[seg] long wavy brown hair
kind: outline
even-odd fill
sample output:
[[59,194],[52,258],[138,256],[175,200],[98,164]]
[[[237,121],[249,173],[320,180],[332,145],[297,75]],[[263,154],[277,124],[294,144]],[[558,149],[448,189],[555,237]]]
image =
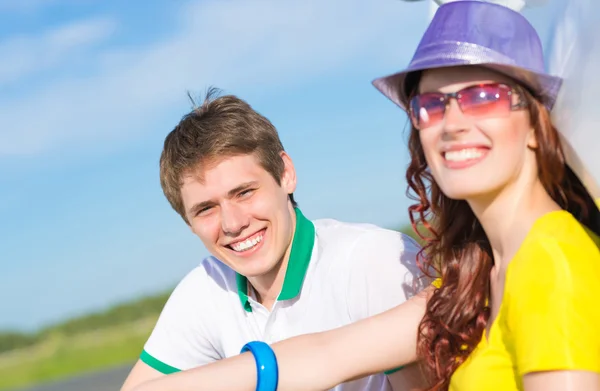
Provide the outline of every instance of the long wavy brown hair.
[[[419,255],[418,262],[424,273],[430,277],[441,277],[443,283],[428,300],[425,316],[420,323],[417,350],[426,374],[431,381],[428,391],[444,391],[448,389],[451,375],[466,359],[480,341],[490,315],[490,309],[487,305],[490,288],[490,273],[494,262],[489,242],[483,229],[466,201],[450,199],[443,194],[430,173],[417,130],[413,126],[409,138],[409,147],[411,159],[406,175],[409,197],[417,202],[408,208],[413,228],[425,242],[423,249]],[[569,211],[583,224],[596,233],[600,233],[600,216],[594,202],[583,185],[566,164],[558,133],[552,123],[548,110],[526,88],[515,85],[516,89],[526,101],[531,123],[538,141],[538,147],[535,151],[539,170],[539,177],[548,194],[565,210]]]

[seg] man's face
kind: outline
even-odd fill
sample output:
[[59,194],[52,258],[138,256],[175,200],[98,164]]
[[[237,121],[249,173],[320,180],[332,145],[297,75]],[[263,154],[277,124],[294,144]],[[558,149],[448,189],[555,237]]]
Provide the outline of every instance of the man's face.
[[265,275],[275,270],[286,254],[291,243],[295,226],[295,214],[287,197],[296,189],[296,177],[292,161],[286,153],[282,152],[285,168],[279,185],[268,171],[262,167],[254,155],[240,155],[224,158],[206,166],[202,172],[193,172],[184,178],[181,194],[187,218],[193,231],[202,241],[208,250],[215,256],[238,273],[247,277],[255,277]]

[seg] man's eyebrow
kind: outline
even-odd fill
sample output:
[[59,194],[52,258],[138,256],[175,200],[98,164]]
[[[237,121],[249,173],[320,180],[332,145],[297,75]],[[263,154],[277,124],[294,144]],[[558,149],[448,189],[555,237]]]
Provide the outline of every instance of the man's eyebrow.
[[[241,184],[230,190],[229,190],[227,194],[229,198],[233,198],[235,196],[239,193],[252,187],[258,186],[258,181],[252,181],[246,182]],[[208,200],[196,204],[191,207],[188,211],[190,215],[194,216],[200,211],[205,208],[216,205],[216,201]]]
[[188,211],[189,215],[195,216],[198,212],[207,207],[215,205],[214,201],[207,200],[209,201],[204,201],[196,204],[191,207]]
[[259,182],[255,181],[249,181],[251,182],[246,182],[241,184],[228,192],[228,197],[231,198],[238,194],[238,193],[248,189],[248,188],[257,186]]

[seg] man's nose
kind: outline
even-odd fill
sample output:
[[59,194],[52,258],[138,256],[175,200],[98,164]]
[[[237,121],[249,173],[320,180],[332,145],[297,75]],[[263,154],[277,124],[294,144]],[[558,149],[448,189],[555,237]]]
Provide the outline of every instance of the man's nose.
[[221,224],[223,232],[229,235],[234,235],[238,234],[249,225],[248,220],[249,222],[248,216],[239,206],[235,205],[223,205],[221,208]]

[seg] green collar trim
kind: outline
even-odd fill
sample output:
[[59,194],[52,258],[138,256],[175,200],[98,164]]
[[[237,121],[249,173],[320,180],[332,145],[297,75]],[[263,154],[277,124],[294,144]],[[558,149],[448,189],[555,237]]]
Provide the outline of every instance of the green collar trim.
[[[304,216],[298,208],[295,208],[296,218],[296,225],[289,259],[282,289],[277,300],[289,300],[295,298],[300,292],[310,261],[315,240],[315,228],[313,223]],[[252,308],[248,299],[248,282],[246,277],[236,273],[236,278],[239,298],[243,307],[247,312],[251,312]]]

